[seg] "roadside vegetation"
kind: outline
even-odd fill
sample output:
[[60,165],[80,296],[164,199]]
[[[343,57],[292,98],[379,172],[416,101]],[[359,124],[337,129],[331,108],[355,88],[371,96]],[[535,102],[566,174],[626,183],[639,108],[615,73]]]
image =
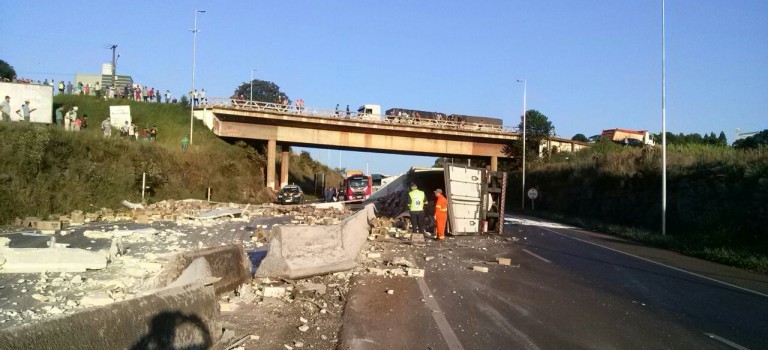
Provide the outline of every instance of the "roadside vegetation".
[[[661,236],[661,193],[662,171],[660,146],[645,148],[624,147],[608,141],[600,141],[589,149],[575,153],[560,153],[530,163],[526,181],[528,187],[535,187],[540,192],[535,204],[536,212],[527,214],[542,215],[583,227],[613,234],[698,257],[759,272],[768,272],[768,229],[765,222],[768,217],[768,148],[763,146],[746,149],[726,146],[722,142],[672,144],[668,146],[667,187],[667,236]],[[511,186],[509,197],[519,199],[521,195],[519,187]],[[518,171],[510,178],[509,183],[520,183]],[[519,204],[510,206],[513,211]]]
[[[37,216],[65,213],[75,210],[93,210],[104,207],[111,208],[119,207],[122,200],[137,202],[141,200],[142,175],[146,172],[147,202],[154,202],[168,199],[205,198],[207,189],[212,188],[212,201],[260,203],[274,201],[274,193],[265,189],[264,175],[265,163],[264,146],[258,143],[247,144],[241,141],[231,144],[220,139],[199,121],[195,120],[193,142],[186,154],[181,152],[181,138],[189,132],[190,110],[179,104],[149,103],[120,100],[105,101],[91,96],[60,95],[54,98],[54,110],[61,105],[66,112],[73,106],[78,106],[78,116],[88,115],[88,129],[70,133],[56,126],[20,123],[0,123],[0,223],[8,223],[16,217]],[[157,142],[131,141],[121,136],[115,128],[110,139],[102,138],[100,124],[109,114],[109,105],[130,105],[132,117],[139,129],[158,127]],[[327,172],[334,176],[334,171],[303,154],[292,156],[289,181],[302,185],[309,195],[313,192],[313,173]]]

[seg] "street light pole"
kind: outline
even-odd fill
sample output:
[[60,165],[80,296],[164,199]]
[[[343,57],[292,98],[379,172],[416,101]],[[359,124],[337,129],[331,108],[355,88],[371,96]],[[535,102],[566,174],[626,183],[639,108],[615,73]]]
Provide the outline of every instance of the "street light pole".
[[[193,32],[193,51],[192,74],[192,88],[191,92],[194,93],[195,89],[195,74],[196,52],[196,35],[198,31],[197,26],[197,22],[196,18],[198,13],[205,13],[205,10],[195,10],[194,15],[194,29],[190,30]],[[193,130],[194,108],[194,95],[190,100],[190,129],[189,140],[191,145],[193,138]]]
[[666,235],[667,184],[666,174],[667,162],[666,131],[665,84],[665,11],[664,0],[662,0],[662,90],[662,145],[662,220],[662,236]]
[[251,70],[250,83],[250,101],[253,101],[253,72],[256,70],[252,68]]
[[522,209],[525,209],[525,195],[526,197],[525,188],[526,166],[526,112],[527,84],[527,80],[523,79],[524,80],[517,80],[517,82],[524,82],[523,107],[523,113],[522,117],[523,129],[522,138],[523,142],[522,159]]

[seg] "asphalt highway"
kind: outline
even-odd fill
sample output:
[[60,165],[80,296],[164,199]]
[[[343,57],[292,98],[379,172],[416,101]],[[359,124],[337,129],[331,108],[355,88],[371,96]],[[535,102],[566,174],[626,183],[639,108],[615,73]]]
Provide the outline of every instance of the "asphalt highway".
[[[354,308],[345,317],[366,335],[367,345],[359,348],[391,348],[408,344],[408,348],[462,349],[768,349],[768,276],[746,272],[605,236],[566,228],[514,224],[507,227],[509,236],[460,237],[445,243],[430,242],[426,247],[414,249],[412,258],[426,267],[426,277],[422,280],[413,278],[386,282],[389,286],[401,284],[400,288],[410,294],[407,303],[388,304],[388,315],[409,315],[402,318],[355,317]],[[376,281],[370,280],[352,292],[364,294],[380,292],[364,288],[378,285]],[[512,258],[512,266],[503,266],[491,263],[498,257]],[[488,273],[471,270],[472,266],[489,267]],[[375,335],[397,333],[396,341]],[[437,256],[435,260],[423,262],[422,256]],[[376,333],[379,328],[389,332]]]

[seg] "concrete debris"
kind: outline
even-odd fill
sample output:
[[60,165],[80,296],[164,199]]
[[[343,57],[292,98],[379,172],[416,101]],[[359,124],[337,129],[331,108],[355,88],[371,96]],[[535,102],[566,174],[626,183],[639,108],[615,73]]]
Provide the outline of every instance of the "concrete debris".
[[218,208],[212,210],[201,213],[195,217],[195,219],[202,220],[216,219],[223,217],[232,217],[230,218],[240,217],[242,214],[242,210],[233,208]]
[[299,326],[298,329],[299,331],[304,332],[308,331],[309,329],[309,325],[308,327],[305,323],[305,325]]
[[94,239],[104,239],[135,236],[138,237],[143,237],[145,238],[159,233],[160,232],[153,228],[143,228],[145,229],[127,230],[99,231],[93,230],[87,230],[82,233],[86,237]]
[[424,269],[412,268],[408,268],[407,271],[408,276],[417,277],[424,277],[425,273],[425,271]]
[[102,252],[93,252],[83,249],[76,249],[68,248],[54,247],[52,248],[0,248],[0,259],[5,260],[0,273],[29,273],[52,272],[84,272],[89,269],[104,269],[107,265],[107,255]]
[[381,258],[381,254],[379,253],[367,253],[367,257],[371,259],[376,259]]
[[510,266],[511,264],[511,259],[509,258],[497,258],[497,261],[499,265]]
[[219,302],[221,312],[232,312],[236,311],[239,307],[239,305],[235,303],[227,302],[223,302]]
[[285,296],[286,294],[286,288],[282,287],[274,287],[267,286],[263,287],[263,297],[281,298]]
[[10,240],[10,239],[6,237],[0,237],[0,248],[9,246]]
[[488,267],[478,266],[473,266],[473,268],[471,268],[475,271],[482,272],[486,273],[489,272],[489,268]]
[[319,295],[324,295],[327,291],[327,287],[325,284],[315,283],[308,283],[297,286],[297,290],[299,293],[304,292],[313,292]]
[[392,295],[394,294],[394,290],[389,289],[389,290],[386,291],[386,293]]
[[403,257],[395,257],[391,262],[392,265],[402,266],[409,267],[413,267],[414,265]]
[[124,206],[131,209],[144,209],[144,207],[142,204],[138,203],[132,203],[126,200],[124,200],[120,203]]
[[92,307],[108,305],[114,303],[114,300],[105,292],[97,292],[84,296],[80,301],[80,305],[87,307]]

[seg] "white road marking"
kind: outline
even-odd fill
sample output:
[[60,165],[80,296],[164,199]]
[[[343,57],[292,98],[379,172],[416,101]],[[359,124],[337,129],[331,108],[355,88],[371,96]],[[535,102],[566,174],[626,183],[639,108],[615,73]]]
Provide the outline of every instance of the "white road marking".
[[555,234],[578,241],[596,246],[629,256],[654,264],[678,271],[687,274],[702,278],[714,282],[757,295],[768,298],[768,295],[763,293],[735,285],[722,281],[702,275],[679,268],[638,256],[615,249],[592,242],[567,235],[542,227],[540,228],[542,229]]
[[548,260],[526,249],[521,249],[525,252],[533,256],[538,259],[543,261],[547,263],[551,263],[552,262]]
[[709,333],[703,333],[711,338],[712,338],[730,346],[736,349],[743,350],[749,350],[749,349],[726,339],[716,335],[717,334]]
[[428,308],[432,311],[433,317],[449,349],[454,350],[463,350],[463,347],[447,320],[443,312],[437,302],[429,288],[426,284],[424,278],[417,278],[418,284]]

